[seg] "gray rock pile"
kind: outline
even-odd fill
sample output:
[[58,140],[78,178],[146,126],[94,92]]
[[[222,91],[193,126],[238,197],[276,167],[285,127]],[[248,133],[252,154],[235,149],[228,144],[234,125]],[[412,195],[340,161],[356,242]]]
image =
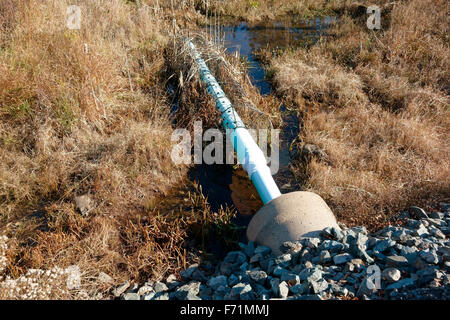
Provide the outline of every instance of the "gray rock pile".
[[450,299],[450,242],[447,238],[450,232],[450,204],[442,204],[442,212],[434,212],[428,215],[422,208],[413,207],[402,215],[406,222],[401,226],[389,226],[374,234],[369,234],[364,227],[347,228],[343,223],[340,228],[325,228],[318,238],[304,238],[295,242],[286,242],[281,246],[282,255],[274,256],[269,248],[252,243],[244,244],[240,243],[240,250],[229,252],[223,260],[215,266],[208,264],[203,266],[193,265],[181,272],[181,280],[172,275],[163,282],[148,282],[141,286],[130,287],[129,282],[120,286],[115,290],[115,296],[124,299],[162,300],[173,299],[186,300],[213,300],[293,299]]

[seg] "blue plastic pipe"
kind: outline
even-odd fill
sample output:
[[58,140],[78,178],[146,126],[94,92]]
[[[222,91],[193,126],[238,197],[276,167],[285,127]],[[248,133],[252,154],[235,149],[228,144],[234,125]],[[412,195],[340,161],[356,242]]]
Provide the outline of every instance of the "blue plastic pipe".
[[216,104],[216,108],[221,112],[221,117],[223,121],[223,125],[228,134],[239,161],[247,172],[264,204],[280,196],[281,194],[272,176],[264,154],[255,142],[229,100],[214,77],[196,49],[192,41],[188,41],[187,44],[191,51],[197,65],[201,81],[206,85],[208,93],[212,96]]

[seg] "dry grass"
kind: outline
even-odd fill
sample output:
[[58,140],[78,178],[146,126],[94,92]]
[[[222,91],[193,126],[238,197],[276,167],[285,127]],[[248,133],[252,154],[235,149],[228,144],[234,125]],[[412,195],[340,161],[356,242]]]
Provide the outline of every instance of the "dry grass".
[[[175,167],[170,159],[172,126],[169,115],[170,107],[165,89],[166,65],[164,51],[167,47],[173,18],[178,18],[174,29],[194,24],[199,15],[193,11],[193,3],[177,0],[174,12],[165,2],[158,6],[158,1],[125,2],[120,0],[96,1],[3,0],[0,4],[0,233],[8,236],[7,249],[0,257],[7,262],[0,275],[22,280],[2,282],[0,298],[31,298],[20,291],[14,291],[9,287],[35,281],[27,278],[27,270],[61,268],[77,265],[83,274],[81,290],[45,292],[37,298],[99,298],[98,293],[107,295],[111,286],[125,280],[145,281],[149,278],[160,279],[169,273],[175,272],[200,255],[187,247],[187,236],[207,241],[210,230],[228,223],[233,211],[228,209],[215,213],[210,211],[206,200],[198,200],[201,193],[185,182],[187,167]],[[66,29],[66,8],[74,3],[82,8],[82,30]],[[88,193],[93,205],[85,218],[76,210],[74,197]],[[176,207],[166,206],[162,200],[169,194],[186,193]],[[100,271],[112,276],[112,283],[102,283],[98,278]]]
[[449,57],[448,36],[448,3],[444,1],[423,1],[413,0],[403,3],[387,3],[382,8],[382,31],[370,31],[366,27],[367,14],[356,5],[346,8],[337,25],[330,30],[330,36],[309,49],[300,49],[272,58],[271,66],[278,92],[287,101],[296,105],[303,116],[299,148],[305,143],[315,144],[327,153],[328,162],[314,157],[307,165],[299,159],[295,169],[304,180],[304,188],[321,194],[331,205],[339,218],[350,225],[364,224],[374,229],[394,212],[413,204],[428,204],[434,200],[449,196],[449,178],[448,143],[450,126],[448,112]]
[[[212,212],[198,185],[187,180],[187,166],[174,166],[170,158],[172,126],[170,97],[166,92],[167,81],[173,81],[180,93],[180,110],[177,114],[178,127],[188,126],[198,119],[204,120],[204,127],[220,127],[213,103],[195,77],[189,79],[189,70],[178,63],[183,56],[173,42],[172,34],[204,22],[205,18],[194,10],[195,1],[140,1],[102,0],[95,1],[5,0],[0,3],[0,234],[8,237],[0,239],[0,299],[88,299],[109,297],[111,287],[127,280],[143,283],[149,279],[159,280],[201,258],[209,256],[212,241],[220,241],[219,247],[236,245],[237,230],[231,222],[235,212],[231,207]],[[265,114],[257,117],[248,105],[257,105],[266,112],[277,108],[273,98],[261,97],[251,85],[245,72],[245,65],[237,58],[221,59],[221,48],[213,47],[209,54],[215,59],[209,62],[250,125],[268,125]],[[82,8],[82,30],[66,29],[66,8],[75,4]],[[81,272],[81,287],[67,291],[67,271],[75,265]],[[75,197],[87,194],[92,206],[86,216],[81,215],[76,206]],[[106,282],[99,277],[102,271],[113,279]],[[236,71],[233,77],[228,77],[230,69]],[[276,116],[271,123],[280,123]]]
[[216,110],[214,101],[206,93],[205,87],[200,82],[196,65],[191,56],[185,41],[188,37],[193,42],[224,91],[226,95],[230,100],[247,127],[254,129],[260,128],[277,127],[281,125],[281,116],[279,110],[279,104],[273,96],[261,96],[257,88],[252,85],[247,73],[247,64],[238,56],[227,55],[222,45],[213,42],[204,34],[190,32],[189,34],[181,34],[177,36],[175,49],[169,47],[166,53],[166,59],[168,63],[168,74],[172,75],[171,82],[173,87],[177,88],[177,93],[179,108],[175,115],[175,120],[178,126],[191,128],[194,121],[202,120],[204,128],[222,128],[220,121],[220,113]]
[[316,16],[329,15],[337,11],[341,8],[343,3],[351,1],[333,0],[305,0],[301,1],[279,0],[231,0],[227,1],[219,0],[199,0],[196,5],[204,14],[212,17],[219,16],[226,18],[231,18],[233,21],[238,20],[242,20],[250,22],[256,22],[264,20],[278,19],[284,17],[311,18]]

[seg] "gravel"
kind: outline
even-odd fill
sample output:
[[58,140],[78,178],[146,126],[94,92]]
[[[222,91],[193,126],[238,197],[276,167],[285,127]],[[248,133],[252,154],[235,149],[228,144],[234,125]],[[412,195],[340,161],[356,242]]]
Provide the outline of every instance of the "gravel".
[[385,280],[390,283],[400,280],[401,276],[401,271],[395,268],[388,268],[384,270],[383,271],[382,276],[384,280]]
[[229,252],[221,262],[214,266],[208,265],[191,265],[178,276],[170,275],[166,280],[148,281],[139,287],[126,282],[111,291],[115,297],[126,300],[165,300],[169,299],[190,300],[230,300],[303,299],[319,300],[330,299],[399,300],[450,299],[450,242],[447,238],[450,227],[450,204],[441,203],[442,211],[428,213],[418,207],[411,207],[408,212],[401,213],[405,224],[388,227],[369,235],[365,227],[348,228],[340,223],[341,228],[325,228],[319,237],[301,239],[297,241],[284,243],[280,248],[282,254],[278,256],[273,255],[270,248],[252,243],[239,243],[240,250]]

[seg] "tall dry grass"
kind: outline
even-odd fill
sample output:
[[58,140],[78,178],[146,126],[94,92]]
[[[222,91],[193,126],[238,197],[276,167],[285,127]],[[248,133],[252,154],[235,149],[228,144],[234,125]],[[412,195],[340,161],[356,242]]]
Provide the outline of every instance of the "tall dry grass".
[[[198,16],[193,9],[193,3],[176,1],[174,10],[161,1],[142,1],[100,0],[96,1],[34,0],[1,0],[0,8],[0,233],[7,236],[6,266],[0,275],[16,278],[31,269],[49,270],[55,267],[66,268],[71,265],[78,265],[82,273],[82,287],[79,291],[46,293],[39,298],[99,297],[97,293],[108,295],[110,287],[128,279],[141,282],[150,278],[158,279],[185,266],[197,256],[185,246],[187,235],[205,232],[207,226],[224,220],[231,212],[209,213],[206,200],[197,204],[198,190],[184,196],[185,204],[163,211],[161,201],[174,188],[187,191],[193,188],[185,185],[187,167],[173,165],[170,157],[172,128],[169,103],[165,86],[167,72],[164,51],[168,47],[170,33],[181,26],[192,25]],[[66,29],[66,10],[69,5],[79,5],[82,10],[81,30]],[[86,218],[76,210],[74,197],[88,193],[93,205]],[[0,286],[0,298],[26,298],[7,288]],[[100,271],[110,275],[114,282],[105,284],[98,279]]]
[[307,18],[332,14],[338,11],[344,4],[352,1],[346,0],[305,0],[301,1],[279,0],[230,0],[226,1],[222,0],[200,0],[196,2],[196,7],[204,14],[212,17],[219,16],[233,20],[242,20],[250,22],[256,22],[264,20],[268,20],[284,18],[288,17]]
[[329,37],[308,49],[298,49],[272,58],[271,65],[278,94],[288,102],[296,105],[302,116],[302,126],[298,146],[300,150],[305,143],[318,145],[327,155],[327,161],[314,157],[305,162],[300,151],[294,170],[302,177],[305,189],[317,192],[328,201],[340,219],[349,224],[364,224],[374,229],[388,220],[392,213],[414,204],[426,205],[450,195],[449,182],[448,140],[450,126],[448,112],[449,101],[448,90],[449,79],[448,2],[413,0],[405,2],[378,2],[382,9],[382,31],[372,31],[367,28],[365,8],[355,3],[346,7],[336,25],[329,30]]
[[[235,244],[237,230],[230,221],[236,211],[228,207],[213,213],[197,184],[187,180],[187,166],[174,166],[170,158],[172,126],[170,97],[166,92],[168,82],[172,81],[181,93],[179,114],[189,121],[179,121],[178,126],[188,125],[197,119],[205,119],[205,126],[218,126],[214,106],[197,80],[187,81],[187,71],[183,65],[175,65],[180,56],[175,35],[182,29],[193,29],[206,18],[195,10],[196,1],[175,0],[109,1],[4,0],[0,5],[0,299],[86,299],[110,297],[112,287],[126,280],[142,283],[150,279],[159,280],[210,254],[211,246],[229,246]],[[225,61],[217,55],[224,77],[228,68],[238,68],[238,77],[225,83],[229,90],[240,91],[235,102],[242,105],[244,119],[256,120],[244,106],[250,102],[264,108],[276,108],[273,99],[261,97],[251,85],[239,59]],[[82,10],[81,30],[69,30],[66,26],[66,10],[69,5],[79,5]],[[81,271],[81,288],[67,289],[68,270],[74,270],[74,266]],[[76,207],[76,196],[87,195],[91,205],[85,216]]]

